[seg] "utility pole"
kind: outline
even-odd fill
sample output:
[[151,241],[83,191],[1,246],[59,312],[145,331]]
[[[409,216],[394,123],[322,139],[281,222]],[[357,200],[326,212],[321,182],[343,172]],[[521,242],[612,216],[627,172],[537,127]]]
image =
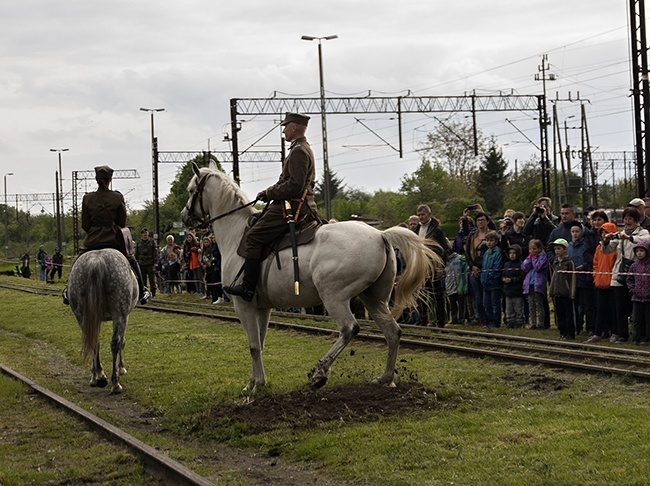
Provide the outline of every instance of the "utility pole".
[[140,108],[140,111],[150,112],[151,128],[152,167],[152,188],[153,210],[153,238],[157,245],[158,244],[159,236],[159,214],[158,185],[158,153],[157,138],[155,137],[154,126],[154,113],[165,111],[165,108],[156,108],[152,109],[148,108]]
[[550,170],[548,156],[548,131],[547,129],[549,124],[547,110],[547,98],[546,81],[553,81],[557,79],[556,75],[549,72],[547,76],[548,67],[547,56],[545,53],[542,58],[542,62],[538,69],[539,73],[535,74],[535,80],[542,81],[543,89],[543,97],[540,118],[540,137],[542,141],[541,147],[543,152],[541,161],[542,167],[542,191],[544,196],[550,197],[551,193],[550,182]]
[[62,168],[62,152],[68,152],[69,148],[62,148],[58,149],[52,148],[49,151],[58,153],[58,172],[56,184],[57,204],[56,202],[57,214],[57,242],[58,246],[62,251],[65,256],[65,244],[66,246],[65,237],[64,214],[63,199],[64,197],[62,181],[63,177]]
[[637,196],[642,197],[650,196],[650,138],[647,133],[647,125],[650,121],[650,85],[648,77],[648,63],[647,56],[648,52],[646,36],[646,17],[644,0],[629,0],[630,30],[633,84],[632,94],[634,106],[635,138],[637,185]]

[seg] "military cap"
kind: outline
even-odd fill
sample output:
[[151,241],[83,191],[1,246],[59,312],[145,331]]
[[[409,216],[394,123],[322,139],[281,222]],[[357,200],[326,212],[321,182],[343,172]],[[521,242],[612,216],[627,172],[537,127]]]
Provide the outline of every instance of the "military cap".
[[142,228],[140,233],[148,232],[148,230],[145,226],[144,228]]
[[304,126],[308,126],[308,124],[310,117],[306,115],[297,113],[286,113],[285,118],[281,123],[281,126],[284,126],[292,122]]
[[106,165],[102,165],[104,166],[99,166],[94,169],[95,170],[96,178],[101,179],[112,179],[113,171],[114,173],[113,169]]

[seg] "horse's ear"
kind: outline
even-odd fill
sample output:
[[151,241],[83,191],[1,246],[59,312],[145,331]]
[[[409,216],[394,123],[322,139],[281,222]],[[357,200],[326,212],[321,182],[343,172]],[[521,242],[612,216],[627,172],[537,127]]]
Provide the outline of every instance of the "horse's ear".
[[214,160],[210,160],[209,167],[209,169],[213,171],[217,171],[218,169],[218,168]]
[[197,177],[199,177],[201,176],[199,167],[198,166],[195,162],[192,162],[192,167],[194,172]]

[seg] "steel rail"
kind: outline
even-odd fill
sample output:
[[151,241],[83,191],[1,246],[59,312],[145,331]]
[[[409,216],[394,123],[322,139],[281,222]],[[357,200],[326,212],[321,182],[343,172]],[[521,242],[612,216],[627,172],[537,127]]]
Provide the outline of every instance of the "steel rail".
[[161,453],[154,448],[69,401],[49,390],[39,385],[30,379],[0,363],[0,371],[4,374],[13,378],[23,383],[50,402],[62,408],[67,412],[83,421],[100,434],[118,445],[126,446],[141,459],[146,469],[153,475],[171,484],[201,486],[209,486],[214,484],[188,468]]

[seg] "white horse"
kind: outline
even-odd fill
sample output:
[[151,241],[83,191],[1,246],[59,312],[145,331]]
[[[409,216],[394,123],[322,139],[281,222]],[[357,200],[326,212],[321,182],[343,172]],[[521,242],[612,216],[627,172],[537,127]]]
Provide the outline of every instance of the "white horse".
[[[387,363],[383,374],[373,381],[394,387],[394,375],[401,330],[392,315],[388,305],[396,276],[396,247],[406,261],[406,266],[395,289],[393,315],[398,315],[404,307],[414,305],[416,297],[426,279],[441,262],[439,257],[425,245],[425,240],[406,228],[394,227],[382,232],[363,223],[355,222],[342,222],[320,226],[312,242],[298,247],[300,283],[299,295],[294,294],[294,272],[291,248],[279,252],[280,270],[273,256],[263,262],[261,275],[253,302],[247,302],[238,296],[233,298],[235,310],[247,334],[252,361],[252,370],[245,391],[252,391],[267,383],[262,361],[262,351],[272,308],[309,307],[323,303],[328,313],[338,324],[339,337],[330,349],[318,362],[311,381],[314,387],[324,386],[328,378],[331,365],[359,330],[359,325],[350,309],[350,300],[356,296],[360,298],[371,317],[384,333],[388,347]],[[211,222],[214,235],[222,255],[222,276],[224,282],[233,282],[245,260],[237,254],[237,249],[250,216],[255,212],[244,193],[229,177],[211,164],[209,169],[194,167],[195,175],[188,185],[189,199],[181,214],[183,223],[190,226],[194,220],[203,224]]]

